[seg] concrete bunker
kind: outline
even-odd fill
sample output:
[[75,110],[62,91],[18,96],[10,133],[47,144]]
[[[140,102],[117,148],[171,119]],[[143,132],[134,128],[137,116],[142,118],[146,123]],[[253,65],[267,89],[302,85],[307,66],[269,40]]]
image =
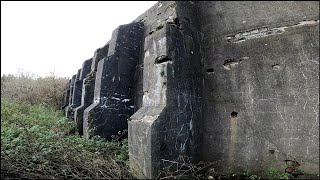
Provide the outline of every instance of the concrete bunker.
[[[191,1],[179,2],[159,2],[131,23],[117,28],[108,44],[96,52],[92,60],[91,71],[83,80],[82,89],[81,111],[75,110],[75,118],[83,122],[83,132],[85,136],[99,135],[108,139],[119,132],[128,129],[130,165],[133,171],[143,178],[154,178],[158,176],[162,168],[167,166],[169,161],[175,160],[181,155],[186,155],[195,161],[221,162],[213,167],[218,171],[232,172],[246,170],[257,172],[269,167],[275,167],[282,171],[287,167],[289,172],[294,168],[293,161],[304,164],[304,172],[319,174],[319,17],[319,2],[248,2],[240,1],[234,2],[210,1],[198,2]],[[70,118],[70,109],[76,101],[75,92],[76,74],[70,81],[65,100],[66,115]],[[285,164],[286,160],[291,160],[290,167]]]

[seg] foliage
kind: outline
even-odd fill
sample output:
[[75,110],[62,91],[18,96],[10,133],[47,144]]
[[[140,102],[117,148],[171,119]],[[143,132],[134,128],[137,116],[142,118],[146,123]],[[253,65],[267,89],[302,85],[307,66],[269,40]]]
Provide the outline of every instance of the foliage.
[[268,176],[269,174],[270,179],[274,179],[287,180],[291,178],[293,176],[290,174],[281,172],[274,168],[270,168],[269,173],[268,171]]
[[85,139],[76,134],[72,134],[68,133],[74,128],[74,123],[64,117],[52,108],[42,105],[31,105],[28,103],[19,103],[2,100],[1,103],[1,178],[19,178],[42,179],[124,179],[132,178],[129,171],[128,164],[128,144],[127,140],[120,142],[116,141],[108,142],[98,136],[91,139]]
[[12,101],[23,102],[27,102],[31,104],[43,104],[54,107],[60,109],[63,105],[63,100],[64,92],[66,88],[68,82],[68,78],[59,78],[52,72],[50,76],[42,78],[43,77],[37,77],[36,75],[23,72],[20,72],[16,75],[2,75],[1,80],[1,98],[6,99]]

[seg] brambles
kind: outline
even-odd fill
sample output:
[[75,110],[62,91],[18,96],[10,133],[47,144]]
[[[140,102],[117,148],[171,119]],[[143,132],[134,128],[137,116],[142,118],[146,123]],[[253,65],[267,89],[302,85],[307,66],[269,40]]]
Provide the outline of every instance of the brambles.
[[22,102],[27,102],[31,104],[44,104],[49,106],[53,106],[54,108],[58,109],[62,107],[63,103],[64,90],[65,90],[68,82],[68,78],[59,78],[53,73],[49,76],[44,78],[34,75],[22,72],[18,73],[20,74],[14,75],[3,75],[1,78],[1,98],[6,99],[11,101]]
[[186,156],[184,156],[180,155],[177,159],[176,161],[173,161],[162,159],[163,163],[165,166],[161,172],[156,179],[217,179],[221,180],[228,179],[243,179],[256,180],[263,179],[257,175],[252,174],[247,171],[245,171],[241,173],[233,173],[229,174],[225,172],[220,172],[215,169],[215,167],[220,166],[221,161],[220,163],[219,161],[210,163],[201,161],[197,163],[192,163],[190,159]]
[[127,164],[128,158],[128,150],[127,139],[120,142],[116,141],[108,142],[98,136],[88,139],[83,138],[78,135],[68,135],[68,132],[74,127],[74,123],[63,117],[61,113],[43,105],[31,105],[27,103],[16,103],[3,100],[1,102],[1,179],[19,178],[42,179],[83,179],[87,178],[94,179],[125,179],[132,178]]

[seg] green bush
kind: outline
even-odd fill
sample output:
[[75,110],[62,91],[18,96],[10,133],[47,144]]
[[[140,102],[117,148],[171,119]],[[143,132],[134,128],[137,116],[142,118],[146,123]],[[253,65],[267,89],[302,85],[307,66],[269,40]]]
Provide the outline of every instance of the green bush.
[[270,168],[269,172],[268,173],[268,174],[271,180],[272,179],[287,180],[293,177],[292,176],[291,174],[281,172],[274,168]]
[[76,134],[67,133],[74,128],[74,123],[63,117],[62,113],[56,111],[52,108],[42,105],[31,105],[27,103],[18,103],[1,100],[1,178],[9,178],[64,179],[68,178],[83,179],[89,178],[98,179],[125,179],[132,178],[128,166],[128,144],[127,140],[120,142],[114,141],[108,142],[97,136],[91,139],[85,139]]

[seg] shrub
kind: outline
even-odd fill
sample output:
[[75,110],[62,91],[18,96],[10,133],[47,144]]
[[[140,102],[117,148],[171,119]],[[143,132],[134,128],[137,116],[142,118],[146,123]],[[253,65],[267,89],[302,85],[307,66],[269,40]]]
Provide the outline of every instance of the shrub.
[[3,75],[1,78],[1,98],[3,98],[12,101],[23,102],[27,102],[31,104],[45,104],[57,108],[61,108],[63,104],[63,100],[64,92],[66,88],[68,82],[68,78],[59,78],[52,72],[50,76],[42,78],[35,75],[21,72],[16,75]]
[[291,174],[280,172],[280,171],[276,169],[271,167],[268,173],[270,179],[273,179],[286,180],[290,179],[292,176]]
[[132,177],[129,171],[127,154],[128,152],[127,140],[120,142],[114,141],[108,142],[98,136],[91,139],[85,139],[76,134],[72,135],[67,133],[74,128],[74,123],[66,119],[61,113],[56,111],[52,108],[42,105],[31,105],[27,103],[18,103],[1,100],[1,179],[6,178],[54,179],[84,179],[88,178],[99,179],[127,179]]

